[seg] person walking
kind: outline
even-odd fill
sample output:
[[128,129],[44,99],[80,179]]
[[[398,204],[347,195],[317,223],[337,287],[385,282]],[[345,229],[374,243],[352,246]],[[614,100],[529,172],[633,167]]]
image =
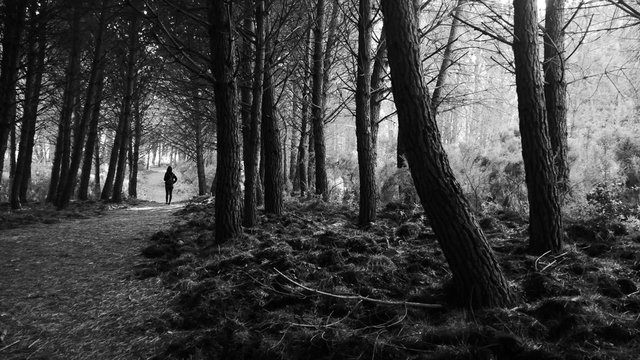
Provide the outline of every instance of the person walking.
[[176,183],[178,179],[176,175],[172,172],[172,168],[173,167],[169,166],[164,176],[165,188],[166,196],[165,201],[166,199],[166,204],[171,204],[173,187],[175,183]]

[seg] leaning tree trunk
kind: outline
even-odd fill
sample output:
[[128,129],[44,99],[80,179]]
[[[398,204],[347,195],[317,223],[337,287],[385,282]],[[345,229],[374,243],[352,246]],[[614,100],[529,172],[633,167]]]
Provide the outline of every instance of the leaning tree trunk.
[[103,57],[103,36],[106,25],[105,16],[106,1],[103,1],[102,7],[96,31],[92,62],[89,79],[86,92],[85,103],[81,118],[77,123],[77,130],[74,137],[73,152],[71,158],[68,175],[64,177],[65,181],[60,184],[61,190],[56,200],[56,206],[60,209],[65,208],[68,204],[74,192],[79,168],[81,163],[83,152],[83,146],[89,122],[95,106],[98,101],[97,97],[98,93],[98,84],[102,75]]
[[429,102],[428,92],[422,74],[416,20],[411,0],[382,0],[382,9],[387,38],[388,54],[391,72],[392,88],[398,114],[399,125],[406,145],[406,155],[414,182],[423,206],[437,236],[452,273],[454,286],[462,302],[474,307],[503,306],[511,302],[512,296],[507,283],[483,233],[473,215],[460,187],[451,170]]
[[217,120],[217,156],[215,198],[215,243],[221,243],[229,240],[241,234],[240,163],[239,130],[235,112],[236,100],[235,55],[231,20],[229,16],[232,12],[231,3],[225,0],[212,0],[209,7],[210,37],[210,48],[213,55],[211,68],[214,79],[214,89]]
[[324,75],[323,66],[324,53],[323,50],[323,40],[325,9],[325,0],[318,0],[314,33],[313,73],[312,84],[312,100],[311,98],[313,131],[315,166],[315,193],[321,195],[326,202],[329,198],[327,173],[326,170],[326,151],[324,129],[324,121],[322,104],[323,76]]
[[359,176],[359,224],[363,226],[373,222],[376,217],[376,186],[374,158],[372,144],[371,125],[371,33],[372,35],[371,0],[359,0],[358,47],[356,91],[355,97],[356,103],[356,130]]
[[567,114],[566,99],[566,91],[567,87],[564,72],[564,20],[563,13],[565,0],[546,0],[544,51],[544,90],[550,139],[556,173],[556,182],[562,199],[569,191],[569,169],[567,155],[568,151],[567,140],[567,127],[566,118]]
[[29,11],[30,27],[27,42],[27,67],[24,104],[18,156],[15,173],[11,190],[10,202],[13,209],[21,209],[21,203],[27,202],[27,194],[30,178],[32,158],[35,136],[37,113],[44,69],[44,63],[46,51],[45,26],[44,17],[37,15],[39,11],[37,1],[33,0],[29,2]]
[[260,130],[262,113],[264,66],[265,48],[264,50],[265,28],[264,23],[265,17],[264,10],[264,0],[256,0],[255,15],[256,20],[255,43],[255,61],[253,74],[252,101],[250,113],[250,122],[246,124],[244,129],[247,134],[244,145],[245,151],[245,181],[244,204],[243,226],[248,227],[254,227],[257,223],[257,209],[256,188],[258,186],[258,158],[260,146]]
[[276,118],[274,108],[274,92],[272,80],[272,62],[269,60],[272,55],[269,50],[269,44],[268,41],[265,47],[268,60],[265,63],[262,120],[262,139],[264,151],[264,167],[265,171],[264,178],[264,206],[265,212],[277,215],[281,215],[283,210],[283,196],[284,186],[283,182],[284,176],[283,171],[282,150],[279,124]]
[[561,248],[563,232],[559,198],[555,183],[556,177],[553,165],[552,153],[547,122],[538,47],[538,29],[536,0],[514,0],[514,39],[513,46],[516,80],[516,90],[518,97],[519,124],[522,144],[522,151],[525,169],[529,203],[529,222],[530,250],[537,255],[548,251],[557,252]]
[[60,194],[59,191],[68,174],[69,166],[69,160],[71,149],[71,119],[74,113],[78,98],[80,82],[81,33],[80,26],[81,14],[80,9],[76,6],[73,12],[73,16],[69,33],[71,41],[68,66],[66,72],[62,106],[60,118],[54,158],[49,187],[47,201],[56,204]]
[[384,92],[387,90],[383,88],[384,84],[383,78],[385,73],[386,59],[386,38],[384,29],[382,29],[382,33],[378,45],[373,63],[371,78],[371,97],[370,101],[371,117],[371,145],[373,152],[373,160],[374,166],[376,166],[377,158],[377,142],[380,117],[381,104],[384,97]]
[[4,159],[7,146],[7,141],[14,121],[16,102],[16,88],[18,76],[18,70],[20,54],[20,43],[24,22],[26,7],[26,2],[23,0],[4,0],[4,32],[2,40],[2,59],[0,63],[0,183],[1,181],[4,164]]

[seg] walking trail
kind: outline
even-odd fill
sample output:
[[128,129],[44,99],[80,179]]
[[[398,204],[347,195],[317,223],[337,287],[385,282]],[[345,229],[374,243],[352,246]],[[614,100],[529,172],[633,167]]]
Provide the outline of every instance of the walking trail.
[[0,359],[128,359],[149,358],[162,344],[155,327],[171,296],[170,292],[162,287],[157,278],[139,280],[132,276],[132,267],[143,261],[139,250],[146,245],[146,238],[155,232],[168,228],[175,219],[171,215],[181,204],[170,205],[147,203],[138,207],[108,211],[100,217],[77,220],[65,220],[56,224],[37,224],[15,229],[0,231]]

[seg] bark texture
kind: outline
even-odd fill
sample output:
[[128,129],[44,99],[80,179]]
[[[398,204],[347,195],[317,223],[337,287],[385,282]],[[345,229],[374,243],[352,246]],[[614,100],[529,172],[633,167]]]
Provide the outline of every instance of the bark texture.
[[398,113],[399,124],[406,147],[406,156],[418,194],[452,272],[454,286],[462,302],[470,306],[477,307],[503,306],[512,302],[512,296],[507,283],[483,233],[472,214],[459,184],[455,179],[441,142],[440,135],[429,102],[428,92],[422,75],[415,13],[412,0],[382,0],[382,9],[387,39],[388,53],[394,99]]
[[565,78],[564,53],[564,0],[546,0],[544,48],[544,75],[545,81],[544,90],[550,138],[554,161],[558,189],[562,197],[569,192],[569,169],[567,155],[568,151],[567,138],[567,86]]
[[271,70],[271,62],[267,61],[264,74],[264,80],[262,136],[264,151],[264,204],[265,212],[281,216],[283,209],[284,175],[283,170],[283,159],[280,128],[278,121],[275,114],[274,93]]
[[356,131],[359,175],[359,223],[362,227],[374,221],[376,217],[376,197],[375,160],[373,149],[371,114],[371,38],[372,34],[371,9],[371,0],[359,0],[359,7],[357,71],[356,86]]
[[537,38],[538,30],[536,0],[514,0],[514,24],[515,36],[513,45],[518,103],[519,122],[529,204],[529,220],[530,250],[535,254],[541,254],[547,251],[558,252],[562,244],[562,217],[557,189],[547,122]]
[[324,200],[328,200],[328,182],[326,168],[326,150],[324,130],[323,101],[322,96],[323,88],[324,64],[323,38],[325,15],[325,0],[318,0],[317,2],[314,32],[313,67],[312,82],[312,100],[311,98],[313,131],[315,166],[315,188],[316,194],[321,195]]
[[229,15],[233,13],[231,2],[223,0],[211,0],[209,6],[210,38],[210,48],[213,55],[212,62],[212,72],[214,76],[214,91],[217,119],[217,157],[215,199],[215,242],[221,243],[238,236],[242,233],[241,222],[240,161],[239,128],[235,111],[236,103],[235,55],[231,21]]

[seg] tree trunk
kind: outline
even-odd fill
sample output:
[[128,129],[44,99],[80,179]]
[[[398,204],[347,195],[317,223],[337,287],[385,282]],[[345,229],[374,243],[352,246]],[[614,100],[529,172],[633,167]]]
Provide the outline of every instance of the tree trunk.
[[257,223],[257,209],[256,189],[258,177],[258,158],[260,146],[260,125],[261,127],[263,93],[264,63],[265,51],[264,47],[265,29],[264,22],[265,18],[264,9],[264,0],[256,0],[255,13],[256,22],[255,41],[255,60],[253,76],[252,101],[250,115],[250,122],[246,124],[245,129],[247,135],[245,138],[245,182],[243,226],[248,227],[254,227]]
[[315,164],[315,192],[323,197],[326,202],[329,198],[327,173],[326,170],[326,152],[324,130],[324,121],[322,104],[323,78],[324,73],[323,68],[323,61],[324,57],[323,46],[323,41],[325,4],[325,0],[318,0],[317,4],[314,34],[313,76],[312,81],[312,101],[311,99]]
[[120,122],[122,123],[120,136],[121,140],[119,145],[117,165],[114,184],[113,186],[112,201],[119,204],[122,200],[123,186],[126,172],[127,154],[129,145],[130,129],[132,114],[132,103],[137,81],[136,66],[137,56],[139,20],[138,15],[132,11],[130,23],[128,51],[126,60],[127,66],[125,83],[125,87],[123,95],[122,111],[120,115]]
[[264,89],[262,107],[262,140],[264,151],[264,167],[265,171],[264,176],[264,205],[265,212],[281,216],[283,208],[283,182],[284,176],[283,171],[282,150],[279,124],[275,116],[274,105],[274,92],[272,80],[272,63],[270,60],[272,55],[267,40],[265,51],[267,55],[267,61],[265,62],[264,81]]
[[210,46],[213,57],[211,66],[215,81],[214,88],[217,119],[217,157],[215,199],[215,242],[221,243],[229,240],[241,234],[240,163],[239,132],[235,111],[236,102],[235,57],[231,20],[229,16],[232,12],[231,3],[225,0],[212,0],[209,7],[210,35]]
[[562,199],[569,191],[569,169],[567,157],[568,150],[567,141],[567,125],[566,121],[567,113],[566,96],[567,85],[564,75],[564,6],[565,0],[547,0],[545,17],[544,66],[544,75],[545,79],[544,88],[550,139],[556,173],[556,182]]
[[376,184],[374,159],[372,146],[371,123],[371,38],[372,31],[371,10],[371,0],[359,0],[358,38],[358,48],[356,90],[355,98],[356,104],[356,131],[360,190],[359,199],[359,225],[364,226],[376,220]]
[[43,76],[46,45],[44,16],[38,16],[38,12],[42,13],[43,9],[38,9],[38,1],[32,0],[29,4],[29,16],[30,22],[27,43],[27,67],[24,105],[16,172],[13,178],[10,200],[13,209],[21,209],[21,203],[27,202],[27,195],[30,178],[33,151],[38,107]]
[[66,180],[60,184],[61,190],[56,200],[56,206],[60,209],[65,208],[73,195],[76,183],[78,172],[82,158],[83,149],[83,145],[92,113],[94,108],[99,101],[97,97],[98,93],[98,84],[102,75],[103,59],[103,36],[106,25],[105,16],[106,1],[103,0],[102,7],[96,31],[92,63],[86,92],[85,105],[81,117],[77,124],[77,130],[74,138],[73,151],[71,158],[68,175],[63,177]]
[[88,200],[88,191],[93,162],[95,157],[96,166],[95,181],[97,185],[97,191],[95,191],[95,196],[97,196],[100,188],[99,183],[99,149],[98,128],[100,113],[100,109],[104,84],[104,70],[101,66],[96,86],[96,100],[92,109],[89,122],[89,128],[86,141],[83,161],[78,194],[78,198],[81,200]]
[[552,153],[546,116],[545,103],[539,57],[537,33],[538,28],[536,0],[514,0],[514,31],[515,36],[513,45],[520,130],[529,204],[529,222],[530,250],[535,254],[541,254],[547,251],[557,252],[561,249],[563,229],[558,194],[555,181],[556,177],[553,165]]
[[443,148],[435,119],[430,108],[428,92],[422,75],[416,20],[411,0],[382,0],[382,9],[386,34],[393,92],[398,112],[399,125],[406,144],[406,156],[418,194],[452,272],[454,286],[462,303],[475,307],[505,306],[511,302],[512,296],[506,281],[484,235],[472,214],[459,184],[455,179]]
[[133,118],[134,120],[133,135],[131,143],[132,145],[130,165],[130,172],[128,192],[130,198],[137,198],[137,182],[140,147],[142,139],[142,115],[140,107],[140,94],[138,89],[134,93],[134,101]]
[[16,88],[18,76],[18,70],[20,55],[20,41],[24,23],[26,8],[26,2],[23,0],[4,0],[4,22],[2,44],[2,59],[0,63],[0,181],[1,183],[8,137],[15,119],[16,97]]
[[81,36],[80,21],[82,16],[79,8],[75,6],[71,23],[69,34],[71,41],[68,66],[66,72],[62,106],[60,118],[54,158],[50,181],[49,190],[47,201],[57,204],[57,200],[60,195],[60,191],[68,174],[70,162],[71,142],[71,120],[76,108],[79,93],[80,79]]
[[298,147],[298,171],[297,169],[300,191],[300,196],[304,197],[308,187],[309,179],[308,175],[309,159],[307,152],[309,135],[308,129],[309,115],[309,105],[310,89],[309,82],[311,63],[311,27],[309,27],[306,36],[306,50],[304,64],[304,70],[301,89],[302,95],[301,118],[301,126],[300,137]]
[[371,97],[370,101],[371,117],[371,145],[373,153],[373,163],[375,168],[377,161],[377,141],[380,118],[381,103],[384,97],[383,95],[385,90],[383,87],[384,83],[383,79],[384,75],[384,71],[386,64],[386,37],[382,28],[382,32],[376,52],[371,77]]

